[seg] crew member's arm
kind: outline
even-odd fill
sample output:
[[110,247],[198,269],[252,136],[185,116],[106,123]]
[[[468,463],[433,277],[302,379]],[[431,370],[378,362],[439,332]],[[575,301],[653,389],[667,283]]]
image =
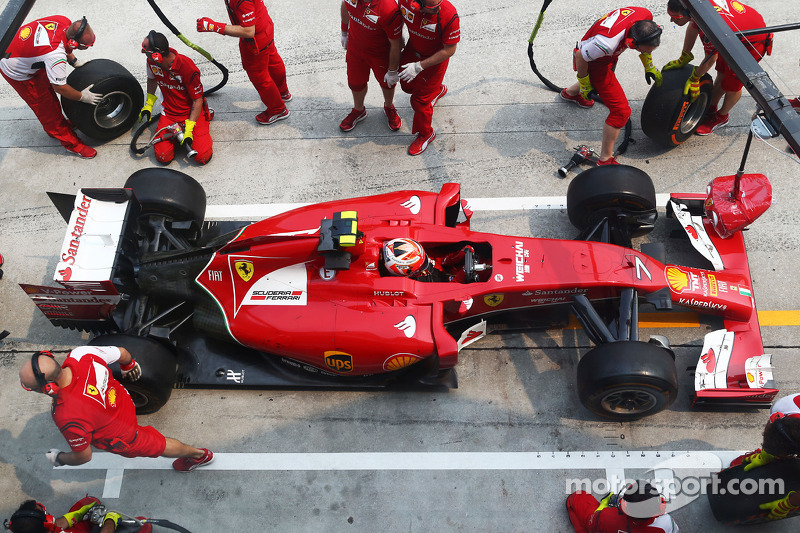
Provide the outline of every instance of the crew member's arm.
[[[349,27],[350,17],[344,2],[343,0],[340,7],[341,31],[341,41],[342,47],[346,49],[348,40],[349,32]],[[397,68],[395,65],[395,70]]]
[[691,53],[697,39],[699,35],[699,30],[696,24],[692,21],[687,24],[682,51],[684,53]]
[[197,32],[213,32],[238,38],[253,38],[255,35],[255,20],[252,25],[247,26],[228,24],[215,21],[207,17],[197,19]]
[[192,105],[189,116],[188,120],[196,123],[203,109],[203,97],[199,97],[192,100]]
[[66,452],[58,452],[55,457],[55,462],[56,466],[61,466],[65,465],[72,466],[76,466],[84,464],[90,461],[92,457],[92,451],[91,446],[87,446],[86,448],[78,452],[74,451]]
[[244,26],[227,24],[224,29],[225,35],[240,38],[253,38],[255,34],[255,25],[248,26]]
[[450,45],[446,45],[440,50],[431,56],[420,61],[420,64],[423,70],[439,64],[447,60],[455,54],[457,44],[452,44]]
[[[400,61],[402,44],[402,39],[390,39],[389,42],[390,46],[389,55],[389,62],[388,71],[397,71],[400,65]],[[455,45],[453,45],[453,54],[455,51]],[[450,55],[452,56],[452,52]]]

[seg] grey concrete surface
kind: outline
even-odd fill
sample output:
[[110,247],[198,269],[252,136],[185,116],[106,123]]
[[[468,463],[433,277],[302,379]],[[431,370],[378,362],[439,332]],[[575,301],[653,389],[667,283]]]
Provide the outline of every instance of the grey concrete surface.
[[[397,133],[386,128],[378,86],[370,84],[367,120],[345,135],[336,127],[352,106],[339,39],[338,0],[266,1],[276,25],[276,44],[286,62],[292,95],[290,119],[265,128],[253,122],[262,107],[240,64],[235,39],[194,32],[194,20],[200,15],[225,20],[224,4],[218,0],[158,2],[177,27],[231,70],[228,85],[209,99],[217,114],[211,128],[216,155],[206,168],[178,160],[169,167],[189,173],[205,186],[210,205],[317,201],[410,188],[435,190],[448,181],[461,182],[465,197],[564,196],[568,183],[555,173],[579,143],[598,148],[605,109],[580,110],[544,88],[529,68],[525,47],[541,2],[457,0],[463,35],[444,82],[450,89],[433,114],[438,137],[422,157],[407,156],[412,110],[400,90],[394,99],[404,123]],[[682,395],[668,411],[635,423],[609,423],[588,414],[575,397],[574,373],[579,352],[590,345],[583,333],[570,330],[492,336],[462,353],[459,367],[460,389],[445,393],[176,390],[166,408],[141,420],[171,436],[224,453],[267,452],[347,453],[689,450],[749,450],[759,445],[765,412],[707,413],[689,409],[690,376],[681,376]],[[123,512],[170,519],[193,531],[570,531],[564,507],[566,479],[606,477],[604,470],[559,470],[368,471],[198,471],[187,476],[164,470],[125,471],[119,498],[106,501]],[[67,446],[49,418],[47,398],[20,390],[16,372],[32,350],[48,348],[62,354],[88,337],[51,327],[16,284],[50,282],[65,227],[44,191],[74,193],[80,186],[119,187],[133,171],[155,165],[151,152],[138,158],[128,152],[129,134],[97,146],[99,157],[88,162],[69,155],[44,133],[32,113],[6,83],[0,83],[0,250],[6,261],[0,288],[0,328],[12,332],[0,345],[0,514],[7,518],[23,498],[37,498],[59,513],[84,494],[103,492],[104,472],[52,470],[43,454],[50,448]],[[623,54],[617,71],[634,108],[634,143],[620,160],[648,171],[659,193],[703,191],[711,177],[736,173],[755,104],[746,94],[732,113],[730,124],[709,137],[696,137],[669,151],[643,136],[638,117],[647,89],[635,52]],[[760,310],[799,310],[796,159],[786,153],[783,139],[754,144],[746,170],[769,175],[774,188],[774,206],[746,233],[756,298]],[[124,65],[144,83],[144,62],[139,43],[151,28],[166,32],[176,47],[196,60],[209,87],[219,80],[218,70],[170,36],[146,3],[87,0],[79,4],[39,0],[28,19],[54,14],[88,18],[97,34],[97,45],[80,58],[110,58]],[[621,5],[607,0],[556,0],[550,7],[534,47],[539,69],[558,84],[572,83],[571,48],[598,16]],[[573,237],[564,211],[479,212],[473,219],[476,230],[564,238]],[[794,325],[762,327],[766,350],[774,354],[777,380],[784,393],[797,392],[800,378],[796,362],[800,331]],[[788,32],[776,37],[775,52],[761,64],[785,94],[796,97],[800,40]],[[665,30],[654,60],[659,67],[679,54],[684,32],[669,22],[664,0],[645,2]],[[722,531],[702,497],[672,513],[683,531]],[[695,364],[707,327],[665,331],[676,346],[679,369]],[[770,25],[794,21],[784,1],[751,0]],[[799,518],[747,531],[794,531]]]

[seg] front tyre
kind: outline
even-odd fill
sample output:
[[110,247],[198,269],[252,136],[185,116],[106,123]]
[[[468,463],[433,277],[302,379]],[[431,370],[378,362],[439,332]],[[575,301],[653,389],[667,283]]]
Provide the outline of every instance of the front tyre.
[[587,409],[600,416],[620,421],[635,420],[658,413],[671,405],[677,396],[678,385],[675,361],[668,351],[654,344],[640,341],[620,341],[600,345],[586,353],[579,362],[577,374],[577,383],[580,400]]
[[96,337],[89,342],[89,346],[113,346],[122,347],[128,350],[139,364],[142,370],[142,374],[139,380],[132,382],[122,380],[118,365],[113,365],[112,370],[115,378],[120,381],[129,393],[135,405],[137,415],[149,414],[158,411],[169,399],[176,380],[177,372],[176,356],[173,351],[154,339],[124,334],[113,334]]
[[692,72],[692,64],[679,69],[668,70],[662,73],[662,84],[658,87],[652,86],[643,104],[641,115],[642,130],[646,135],[659,144],[670,147],[679,145],[691,137],[699,125],[709,107],[713,84],[712,78],[707,73],[700,78],[700,95],[692,102],[689,96],[683,94],[684,87]]

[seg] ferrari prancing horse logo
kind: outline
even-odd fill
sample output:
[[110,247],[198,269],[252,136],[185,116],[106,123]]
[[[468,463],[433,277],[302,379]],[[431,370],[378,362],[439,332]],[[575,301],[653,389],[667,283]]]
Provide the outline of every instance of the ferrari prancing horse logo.
[[236,271],[243,281],[248,282],[252,277],[254,273],[254,267],[252,261],[244,261],[236,261],[234,264]]

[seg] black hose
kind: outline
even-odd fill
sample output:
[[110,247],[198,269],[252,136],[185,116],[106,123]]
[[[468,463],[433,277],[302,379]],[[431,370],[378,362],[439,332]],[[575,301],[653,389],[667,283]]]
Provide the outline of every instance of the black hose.
[[229,74],[228,69],[223,65],[218,62],[206,51],[202,48],[188,40],[169,20],[155,3],[155,0],[147,0],[150,5],[163,24],[185,44],[202,55],[218,68],[222,72],[223,78],[218,84],[210,89],[204,91],[204,96],[208,96],[220,89],[227,83]]
[[150,125],[157,122],[160,117],[160,112],[150,118],[145,122],[140,125],[135,132],[130,144],[130,150],[134,153],[138,155],[144,154],[149,146],[149,144],[142,148],[138,148],[137,145],[139,137],[145,132]]

